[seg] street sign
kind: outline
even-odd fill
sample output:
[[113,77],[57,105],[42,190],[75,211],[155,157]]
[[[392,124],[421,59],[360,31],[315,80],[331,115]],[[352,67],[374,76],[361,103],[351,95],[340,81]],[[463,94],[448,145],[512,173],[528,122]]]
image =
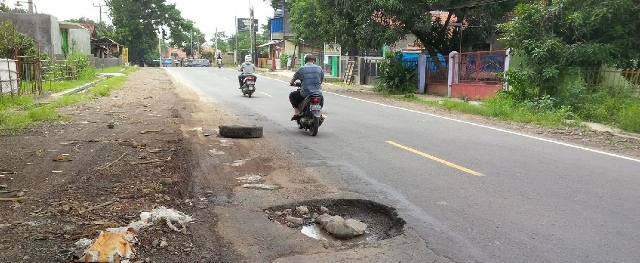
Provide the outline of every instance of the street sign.
[[[249,31],[251,20],[250,18],[237,18],[237,31]],[[258,32],[258,19],[254,19],[254,23],[253,21],[254,27],[254,31]]]
[[335,43],[325,43],[324,46],[324,55],[327,56],[340,56],[341,54],[341,48],[339,44]]
[[127,47],[123,47],[122,49],[122,53],[121,55],[123,63],[127,63],[129,62],[128,57],[128,49]]

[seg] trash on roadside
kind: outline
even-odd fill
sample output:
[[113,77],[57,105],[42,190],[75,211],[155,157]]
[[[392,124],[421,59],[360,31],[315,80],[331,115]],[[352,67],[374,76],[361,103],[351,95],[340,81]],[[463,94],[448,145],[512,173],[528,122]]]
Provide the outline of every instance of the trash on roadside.
[[259,189],[266,190],[274,190],[279,188],[280,187],[276,185],[262,184],[243,184],[242,187],[245,188]]
[[130,242],[134,242],[136,240],[133,228],[129,228],[126,234],[110,232],[111,231],[101,231],[99,236],[85,252],[81,260],[84,262],[116,262],[127,263],[130,259],[134,258],[134,250],[132,247]]
[[68,162],[72,160],[69,158],[69,154],[62,154],[57,156],[52,160],[56,161],[61,162]]
[[247,175],[240,177],[235,178],[240,182],[247,183],[254,183],[259,181],[262,180],[262,175],[259,174],[255,175],[251,174],[247,174]]
[[[86,239],[82,239],[76,242],[73,255],[83,254],[79,262],[112,262],[129,263],[135,256],[135,251],[133,247],[138,241],[135,232],[150,225],[164,222],[172,230],[182,232],[186,231],[186,223],[193,221],[192,217],[178,211],[161,206],[153,209],[149,212],[140,212],[140,220],[132,222],[127,227],[113,228],[109,228],[100,232],[99,236],[93,241]],[[61,250],[65,256],[68,250]],[[178,224],[181,228],[176,227],[174,224]],[[64,259],[69,257],[60,257]]]
[[191,222],[193,219],[189,216],[181,212],[161,206],[153,209],[149,212],[144,212],[140,213],[140,221],[131,222],[127,227],[115,228],[110,228],[106,230],[109,231],[119,233],[126,233],[128,228],[132,228],[136,231],[147,226],[162,222],[162,221],[166,222],[167,226],[171,229],[175,231],[183,231],[174,225],[176,222],[182,229],[186,229],[186,223]]

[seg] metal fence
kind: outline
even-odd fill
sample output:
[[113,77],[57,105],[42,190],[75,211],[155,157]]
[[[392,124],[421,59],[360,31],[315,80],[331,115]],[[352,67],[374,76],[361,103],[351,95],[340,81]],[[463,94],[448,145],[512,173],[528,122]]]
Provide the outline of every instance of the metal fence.
[[600,68],[592,70],[586,78],[587,87],[593,90],[604,88],[611,92],[627,95],[640,98],[640,70],[609,69],[604,69]]
[[505,68],[506,51],[502,50],[503,51],[496,51],[461,53],[455,54],[454,74],[457,74],[457,83],[464,83],[487,84],[490,85],[501,84],[503,79],[502,74],[496,74],[499,73],[503,73]]
[[361,83],[364,85],[372,85],[377,83],[377,79],[381,74],[380,66],[384,59],[381,57],[366,57],[361,59],[361,65],[359,68],[362,73],[361,78]]
[[1,94],[15,94],[19,95],[28,94],[41,94],[45,87],[51,88],[53,82],[69,81],[78,79],[83,68],[82,62],[78,60],[41,60],[37,57],[33,56],[19,56],[14,60],[3,60],[3,65],[0,65],[1,70],[0,79],[2,90]]
[[42,91],[42,79],[41,62],[38,57],[30,56],[18,56],[17,59],[18,85],[18,95],[25,94],[40,94]]
[[427,84],[446,84],[448,81],[448,66],[445,58],[440,56],[436,59],[430,56],[426,56],[426,65],[425,69],[426,73],[425,82]]

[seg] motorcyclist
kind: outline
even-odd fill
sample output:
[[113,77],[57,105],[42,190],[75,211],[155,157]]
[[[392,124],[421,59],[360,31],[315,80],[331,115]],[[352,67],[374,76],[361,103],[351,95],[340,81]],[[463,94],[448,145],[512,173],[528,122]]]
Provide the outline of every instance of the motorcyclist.
[[294,114],[291,120],[293,121],[299,119],[300,110],[298,106],[304,99],[306,97],[315,93],[322,95],[322,89],[321,85],[324,80],[324,73],[322,68],[315,64],[316,60],[312,54],[307,54],[305,57],[305,64],[296,71],[290,82],[290,86],[294,86],[297,80],[301,80],[301,88],[289,94],[289,100],[294,110]]
[[218,54],[216,58],[217,64],[220,65],[222,64],[222,58],[220,54]]
[[[243,83],[244,80],[247,75],[254,75],[256,69],[254,64],[252,63],[252,59],[250,55],[246,55],[248,56],[245,56],[245,62],[240,65],[239,71],[242,72],[238,77],[240,88],[241,89],[242,89]],[[256,80],[258,78],[254,76]]]

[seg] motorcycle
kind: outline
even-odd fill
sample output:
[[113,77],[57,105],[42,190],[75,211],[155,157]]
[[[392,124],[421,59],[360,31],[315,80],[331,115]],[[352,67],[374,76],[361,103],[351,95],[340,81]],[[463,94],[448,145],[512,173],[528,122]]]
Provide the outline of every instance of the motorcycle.
[[218,68],[221,68],[222,63],[222,59],[217,59],[217,64]]
[[[299,129],[302,129],[309,132],[311,136],[316,136],[319,128],[325,119],[321,112],[324,102],[323,95],[315,93],[306,97],[298,106],[298,108],[300,111],[299,117],[296,121]],[[296,82],[294,86],[298,87],[298,90],[300,90],[301,84],[300,82]]]
[[255,91],[255,88],[256,76],[251,74],[247,74],[249,75],[246,75],[243,81],[243,85],[241,89],[242,93],[243,91],[243,96],[246,95],[250,98]]

